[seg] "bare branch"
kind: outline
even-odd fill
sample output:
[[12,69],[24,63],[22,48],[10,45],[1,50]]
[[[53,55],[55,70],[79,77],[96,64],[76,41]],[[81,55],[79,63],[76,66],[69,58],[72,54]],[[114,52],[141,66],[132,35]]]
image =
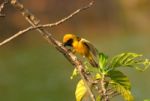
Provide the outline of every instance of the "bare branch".
[[4,17],[6,15],[4,14],[1,13],[4,8],[7,3],[8,5],[8,1],[6,0],[0,5],[0,17]]
[[29,27],[25,29],[20,31],[12,36],[8,38],[2,42],[0,43],[0,47],[1,46],[9,42],[19,36],[25,33],[34,29],[33,27]]
[[[75,66],[79,73],[87,88],[88,92],[90,95],[92,101],[95,101],[95,99],[93,94],[89,86],[88,77],[90,76],[85,75],[86,73],[85,74],[84,66],[80,60],[78,60],[76,56],[73,54],[71,53],[73,52],[68,52],[67,48],[64,47],[61,42],[57,41],[56,39],[52,37],[52,34],[42,28],[36,28],[48,42],[52,44],[58,51],[65,55],[66,58]],[[24,7],[21,3],[16,0],[11,0],[11,4],[22,13],[22,14],[26,19],[32,26],[34,28],[38,26],[39,22],[39,20],[32,14],[26,9]],[[64,22],[63,20],[62,22]]]
[[[42,28],[51,27],[49,28],[56,26],[57,26],[70,19],[74,16],[78,14],[78,13],[91,7],[94,3],[94,1],[91,1],[89,4],[83,7],[78,9],[69,15],[60,20],[53,23],[41,25],[36,25],[38,26],[32,27],[32,26],[18,32],[12,36],[8,38],[2,42],[0,43],[0,47],[1,46],[7,43],[21,35],[24,34],[29,31],[34,30],[38,28]],[[35,21],[38,22],[38,21],[39,20]]]
[[68,20],[79,13],[80,12],[89,8],[93,5],[95,1],[94,0],[92,1],[87,5],[79,9],[78,9],[72,13],[68,16],[54,23],[50,24],[46,24],[41,27],[51,27],[56,26]]

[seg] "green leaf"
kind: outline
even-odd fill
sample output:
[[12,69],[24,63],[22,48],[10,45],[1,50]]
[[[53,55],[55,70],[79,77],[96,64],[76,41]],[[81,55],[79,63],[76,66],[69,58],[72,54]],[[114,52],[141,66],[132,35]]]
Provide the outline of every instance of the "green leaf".
[[102,78],[100,74],[98,72],[95,76],[95,79],[101,79]]
[[143,55],[139,54],[133,53],[122,53],[122,54],[115,56],[112,60],[109,66],[110,69],[114,69],[118,67],[132,67],[140,71],[143,71],[147,69],[150,65],[150,61],[147,59],[143,59],[139,58]]
[[99,54],[99,65],[101,69],[105,68],[106,64],[107,64],[108,56],[104,55],[106,54],[100,53]]
[[77,85],[75,93],[76,99],[76,101],[81,101],[87,92],[87,89],[83,81],[84,80],[80,80]]
[[116,85],[116,83],[121,85],[125,88],[130,90],[131,89],[131,85],[129,80],[128,77],[121,72],[116,70],[112,70],[114,71],[110,71],[109,70],[108,75],[111,79],[111,82],[109,83],[115,83]]
[[78,75],[78,72],[76,68],[73,70],[72,76],[71,74],[70,78],[71,80],[76,76]]
[[123,96],[126,101],[133,101],[133,97],[130,91],[131,87],[131,85],[129,79],[128,80],[127,76],[125,76],[122,72],[114,70],[115,71],[110,71],[108,72],[108,76],[111,78],[110,83],[114,89],[115,90],[120,94]]
[[118,93],[119,93],[123,96],[125,101],[134,101],[134,99],[133,95],[132,95],[130,90],[126,89],[122,86],[118,84],[116,85],[114,85],[114,87]]

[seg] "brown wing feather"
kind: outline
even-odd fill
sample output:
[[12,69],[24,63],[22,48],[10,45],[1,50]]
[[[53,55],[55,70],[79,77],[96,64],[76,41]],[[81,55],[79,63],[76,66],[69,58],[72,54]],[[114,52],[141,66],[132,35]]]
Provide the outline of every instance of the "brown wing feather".
[[84,39],[81,39],[82,43],[88,48],[89,52],[88,61],[89,59],[90,64],[94,67],[98,67],[98,50],[88,41]]
[[86,47],[87,45],[87,47],[90,51],[92,54],[92,56],[93,54],[96,59],[98,56],[98,51],[89,41],[85,39],[81,39],[81,40]]

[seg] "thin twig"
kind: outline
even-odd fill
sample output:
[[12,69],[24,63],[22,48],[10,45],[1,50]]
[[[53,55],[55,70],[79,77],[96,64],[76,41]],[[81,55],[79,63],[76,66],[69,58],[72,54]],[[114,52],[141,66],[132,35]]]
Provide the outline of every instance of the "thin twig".
[[38,28],[44,28],[49,27],[50,28],[56,26],[57,26],[70,19],[74,16],[78,14],[78,13],[91,7],[94,3],[94,1],[91,1],[89,4],[83,7],[78,9],[69,15],[60,20],[53,23],[41,25],[36,25],[38,26],[32,27],[32,26],[18,32],[12,36],[6,39],[0,43],[0,47],[1,46],[11,41],[21,35],[24,34],[29,31],[34,30]]
[[[83,73],[85,72],[83,64],[80,62],[74,54],[71,53],[73,52],[68,52],[67,48],[64,47],[61,42],[57,41],[56,39],[52,37],[52,34],[42,28],[36,28],[49,43],[52,43],[53,47],[54,45],[56,49],[60,52],[65,55],[65,56],[77,69],[79,73],[87,88],[88,92],[90,95],[92,101],[96,101],[95,100],[94,96],[89,86],[87,76]],[[25,9],[23,5],[16,0],[11,0],[11,4],[17,9],[20,11],[21,11],[22,14],[31,25],[35,28],[37,25],[38,27],[39,21],[33,14],[32,14],[26,9]]]
[[94,0],[92,1],[87,5],[79,9],[78,9],[72,13],[68,16],[62,19],[61,20],[51,24],[46,24],[41,27],[51,27],[56,26],[62,23],[67,20],[68,20],[79,13],[80,12],[89,8],[93,5],[95,1]]
[[8,1],[6,0],[0,5],[0,17],[4,17],[6,15],[4,14],[1,13],[4,8],[7,3],[8,5]]
[[102,98],[101,96],[101,101],[109,101],[109,97],[107,95],[107,91],[105,85],[106,85],[105,78],[105,74],[102,73],[101,77],[102,75],[100,83],[101,85],[102,95],[101,93]]
[[1,46],[9,42],[19,36],[25,33],[34,29],[33,27],[29,27],[25,29],[18,32],[12,36],[6,39],[0,43],[0,47]]

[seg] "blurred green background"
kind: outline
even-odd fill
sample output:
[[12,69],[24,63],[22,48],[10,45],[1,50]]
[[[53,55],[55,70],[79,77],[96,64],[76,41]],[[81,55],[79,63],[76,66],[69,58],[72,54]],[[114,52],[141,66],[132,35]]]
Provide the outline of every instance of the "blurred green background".
[[[4,46],[0,47],[0,101],[75,101],[74,93],[77,80],[70,80],[70,76],[73,70],[73,66],[65,59],[63,55],[56,51],[56,49],[47,43],[41,36],[38,32],[32,31],[21,36],[12,41]],[[87,10],[82,12],[68,21],[56,27],[49,29],[57,39],[61,41],[64,34],[67,33],[73,33],[85,38],[89,40],[98,48],[100,52],[103,52],[111,57],[117,54],[124,52],[131,52],[142,53],[146,58],[150,58],[150,0],[97,0],[94,6]],[[42,23],[51,23],[56,21],[69,14],[78,8],[88,3],[90,1],[88,0],[25,0],[20,0],[28,9],[40,19]],[[24,19],[19,12],[9,5],[3,10],[7,17],[3,18],[0,18],[0,42],[14,34],[20,30],[25,28],[29,26],[29,25]],[[122,68],[123,72],[127,75],[131,81],[132,85],[132,92],[135,97],[135,101],[142,101],[145,99],[150,98],[150,69],[142,73],[134,70],[135,69],[128,69]],[[118,97],[113,99],[115,101],[123,101],[122,97]],[[0,2],[1,4],[3,0],[1,0]]]

